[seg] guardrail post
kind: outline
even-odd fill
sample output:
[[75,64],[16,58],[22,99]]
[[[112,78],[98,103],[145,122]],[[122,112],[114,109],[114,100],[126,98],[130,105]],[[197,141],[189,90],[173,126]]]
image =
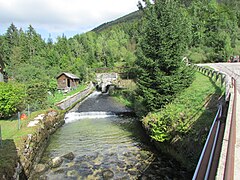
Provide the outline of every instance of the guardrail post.
[[214,74],[214,72],[215,71],[211,70],[211,78],[213,78]]
[[18,130],[20,130],[20,112],[18,112]]
[[221,74],[221,85],[222,87],[224,82],[225,76],[226,75]]
[[217,82],[219,77],[219,73],[217,71],[216,73],[216,82]]

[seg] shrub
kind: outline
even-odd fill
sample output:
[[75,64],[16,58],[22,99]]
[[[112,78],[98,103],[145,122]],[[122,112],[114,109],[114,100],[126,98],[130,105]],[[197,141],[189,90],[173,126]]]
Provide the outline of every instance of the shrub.
[[40,82],[32,82],[28,85],[27,86],[27,103],[30,104],[31,110],[35,110],[44,109],[47,105],[47,93],[48,89],[46,83]]
[[21,111],[23,106],[24,106],[24,100],[26,96],[25,94],[25,90],[24,86],[18,83],[0,83],[0,117],[9,117],[11,116],[18,111]]

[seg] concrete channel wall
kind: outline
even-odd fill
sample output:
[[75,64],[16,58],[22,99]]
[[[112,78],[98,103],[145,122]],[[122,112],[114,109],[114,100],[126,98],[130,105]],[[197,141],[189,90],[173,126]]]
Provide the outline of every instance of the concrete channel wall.
[[90,94],[93,90],[94,86],[91,82],[86,89],[69,97],[56,104],[56,106],[63,110],[65,110],[69,108],[75,104],[76,103],[80,101]]

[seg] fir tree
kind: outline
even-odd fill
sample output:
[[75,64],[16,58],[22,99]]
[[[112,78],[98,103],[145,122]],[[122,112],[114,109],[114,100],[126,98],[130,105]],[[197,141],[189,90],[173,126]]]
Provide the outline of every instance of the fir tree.
[[173,99],[176,94],[191,83],[192,79],[190,70],[182,61],[182,55],[190,41],[190,24],[187,19],[185,12],[177,1],[161,0],[156,0],[154,4],[152,4],[148,1],[146,1],[146,7],[144,10],[144,18],[142,26],[142,31],[140,35],[139,43],[137,64],[138,68],[138,93],[139,101],[141,101],[146,108],[147,111],[151,111],[158,110]]

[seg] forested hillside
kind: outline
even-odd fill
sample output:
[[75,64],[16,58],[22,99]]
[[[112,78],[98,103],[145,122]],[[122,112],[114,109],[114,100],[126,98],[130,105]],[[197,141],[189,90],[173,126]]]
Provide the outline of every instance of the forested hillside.
[[113,21],[105,23],[93,29],[92,31],[96,32],[100,32],[112,26],[121,24],[122,23],[132,23],[132,22],[142,18],[143,14],[144,13],[140,10],[133,12],[125,16],[119,18]]
[[[5,70],[8,75],[10,82],[23,84],[26,89],[30,93],[29,89],[35,89],[41,95],[39,100],[33,99],[28,103],[38,102],[38,104],[45,102],[48,90],[52,92],[56,91],[56,84],[55,77],[62,72],[70,72],[75,74],[80,77],[83,82],[90,81],[95,68],[110,67],[120,67],[124,66],[133,67],[136,65],[144,66],[144,62],[136,61],[141,56],[135,54],[138,47],[144,48],[142,39],[149,37],[144,37],[144,30],[149,26],[156,28],[164,27],[167,24],[163,21],[159,24],[152,25],[145,22],[149,19],[142,20],[141,16],[145,16],[146,6],[139,4],[140,10],[132,13],[124,17],[96,28],[92,31],[82,34],[78,34],[73,37],[68,39],[63,35],[53,42],[50,36],[46,41],[35,30],[31,25],[25,30],[17,28],[14,23],[10,25],[5,34],[0,36],[0,55],[5,66]],[[230,55],[240,54],[239,29],[240,24],[238,7],[240,6],[238,1],[223,0],[219,2],[215,0],[205,1],[196,0],[192,1],[186,0],[181,0],[179,4],[180,8],[171,10],[176,11],[180,10],[185,22],[178,27],[169,25],[168,28],[179,28],[176,30],[181,31],[182,27],[186,28],[182,35],[186,43],[176,55],[182,57],[187,55],[192,62],[211,62],[226,61]],[[181,41],[173,41],[169,38],[162,41],[170,41],[168,48],[172,49]],[[161,43],[156,45],[154,50],[160,64],[162,63],[162,56],[157,56],[158,50],[161,49]],[[151,53],[153,49],[149,46],[144,51]],[[168,60],[163,62],[163,66],[168,66]],[[158,34],[163,37],[165,32]],[[172,56],[166,56],[165,58],[172,58]],[[155,109],[150,106],[149,109]],[[158,1],[163,3],[166,1]],[[157,36],[156,40],[160,40]],[[143,83],[146,80],[142,79]],[[38,106],[43,108],[43,105]]]
[[[12,23],[4,35],[0,37],[0,55],[5,67],[4,71],[8,74],[9,83],[20,83],[24,85],[27,92],[37,95],[24,102],[30,104],[34,104],[35,109],[43,108],[47,106],[46,104],[48,91],[54,93],[57,89],[56,76],[62,72],[70,72],[79,76],[82,83],[92,80],[95,68],[109,67],[108,68],[123,66],[133,66],[134,62],[136,58],[134,54],[136,47],[136,43],[135,39],[136,34],[133,27],[136,23],[127,23],[114,26],[98,33],[92,31],[87,33],[76,35],[73,37],[68,39],[63,35],[57,38],[55,44],[50,37],[46,41],[41,38],[41,35],[36,32],[34,28],[30,25],[26,31],[19,29]],[[18,109],[14,107],[15,111]]]

